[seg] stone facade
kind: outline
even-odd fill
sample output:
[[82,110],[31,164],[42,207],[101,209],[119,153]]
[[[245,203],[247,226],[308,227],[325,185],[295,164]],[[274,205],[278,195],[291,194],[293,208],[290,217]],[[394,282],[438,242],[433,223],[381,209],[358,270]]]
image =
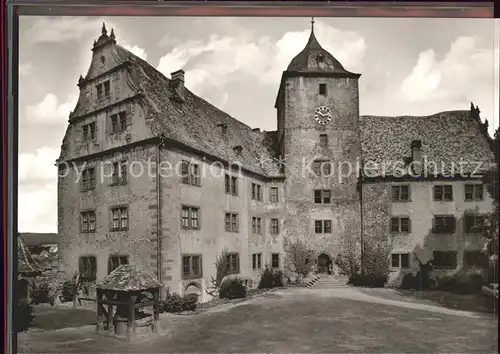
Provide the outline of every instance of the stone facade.
[[[430,200],[434,181],[411,181],[411,199],[404,202],[391,202],[391,189],[394,183],[379,176],[360,185],[360,161],[367,158],[379,161],[392,158],[389,153],[401,152],[395,158],[406,160],[412,141],[422,139],[423,151],[436,152],[432,144],[439,136],[433,135],[428,140],[417,118],[359,117],[358,75],[346,71],[338,61],[321,47],[312,32],[309,42],[284,73],[276,101],[278,128],[274,133],[253,130],[192,93],[184,85],[183,71],[176,71],[169,80],[148,64],[117,44],[114,33],[103,28],[102,34],[94,44],[92,61],[87,75],[79,79],[80,99],[70,117],[59,160],[58,201],[58,226],[61,271],[69,278],[82,267],[82,257],[90,257],[94,281],[105,277],[115,262],[128,262],[155,276],[173,292],[182,293],[194,283],[206,301],[206,290],[216,273],[214,263],[225,247],[229,253],[238,254],[237,273],[256,283],[262,269],[267,265],[285,269],[285,239],[301,238],[307,240],[315,251],[332,262],[346,243],[367,241],[387,246],[387,263],[391,264],[391,251],[411,253],[418,245],[434,250],[450,247],[461,252],[468,247],[478,249],[479,241],[463,234],[458,227],[453,235],[429,236],[428,231],[435,213],[454,214],[459,220],[465,211],[476,206],[483,212],[491,211],[492,203],[487,194],[481,202],[464,202],[461,198],[466,181],[452,181],[456,200],[449,203]],[[466,133],[469,140],[476,139],[474,159],[492,160],[480,122],[468,112],[449,112],[432,127],[440,127],[433,132],[446,132],[447,124],[458,124],[463,133],[470,123],[474,128]],[[408,215],[411,220],[411,232],[401,235],[391,233],[390,225],[393,215]],[[319,177],[310,174],[309,165],[314,161],[329,161],[333,170],[330,176]],[[389,134],[376,137],[377,127],[388,126],[387,133],[398,131],[392,125],[409,121],[411,136],[402,131],[400,137]],[[316,110],[327,106],[331,115],[327,124],[318,124]],[[317,203],[314,190],[330,190],[329,203]],[[181,175],[183,166],[197,166],[196,183],[189,177]],[[113,165],[126,165],[126,181],[113,176]],[[236,215],[235,229],[227,230],[226,214]],[[329,230],[324,224],[318,233],[316,221],[329,221]],[[93,168],[93,179],[81,172]],[[236,188],[232,193],[231,177],[236,177]],[[281,156],[285,159],[285,167],[275,161]],[[412,260],[410,269],[418,266]]]

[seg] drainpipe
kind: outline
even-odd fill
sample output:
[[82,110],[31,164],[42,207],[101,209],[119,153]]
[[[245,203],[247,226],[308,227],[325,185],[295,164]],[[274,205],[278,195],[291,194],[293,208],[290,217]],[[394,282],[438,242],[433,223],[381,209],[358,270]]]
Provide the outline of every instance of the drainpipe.
[[161,149],[164,144],[163,135],[161,135],[160,140],[156,148],[156,178],[157,210],[157,280],[161,283],[163,278],[162,273],[162,215],[161,211],[162,209],[161,205],[162,201],[161,194],[161,186],[160,163],[161,162],[160,155]]
[[361,220],[360,227],[360,236],[361,250],[360,259],[361,271],[361,275],[364,275],[364,212],[363,195],[364,173],[364,163],[363,159],[361,159],[361,163],[360,184],[360,216]]

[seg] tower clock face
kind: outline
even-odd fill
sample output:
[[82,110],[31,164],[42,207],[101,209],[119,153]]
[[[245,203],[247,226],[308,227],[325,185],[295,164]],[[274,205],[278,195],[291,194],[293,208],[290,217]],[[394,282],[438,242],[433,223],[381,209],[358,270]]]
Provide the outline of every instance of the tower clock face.
[[331,111],[328,107],[322,106],[321,106],[315,110],[315,119],[318,124],[325,124],[329,123],[332,119],[332,116]]

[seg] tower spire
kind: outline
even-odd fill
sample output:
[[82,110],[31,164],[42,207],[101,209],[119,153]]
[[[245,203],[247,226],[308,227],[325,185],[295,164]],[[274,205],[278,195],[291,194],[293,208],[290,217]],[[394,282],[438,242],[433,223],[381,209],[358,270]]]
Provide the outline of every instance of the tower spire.
[[107,30],[104,22],[103,21],[102,31],[102,35],[107,35]]
[[311,31],[313,34],[314,30],[314,26],[315,20],[314,22],[314,17],[312,17],[311,22]]

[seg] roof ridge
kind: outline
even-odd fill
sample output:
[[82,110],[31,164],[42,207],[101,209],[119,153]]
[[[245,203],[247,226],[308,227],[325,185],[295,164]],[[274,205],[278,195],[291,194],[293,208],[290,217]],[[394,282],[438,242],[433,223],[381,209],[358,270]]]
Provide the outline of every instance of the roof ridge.
[[419,118],[434,117],[442,114],[451,113],[470,113],[470,111],[468,110],[448,110],[446,111],[442,111],[431,114],[418,116],[416,115],[398,115],[394,116],[380,115],[373,115],[367,114],[358,116],[361,118],[413,118]]

